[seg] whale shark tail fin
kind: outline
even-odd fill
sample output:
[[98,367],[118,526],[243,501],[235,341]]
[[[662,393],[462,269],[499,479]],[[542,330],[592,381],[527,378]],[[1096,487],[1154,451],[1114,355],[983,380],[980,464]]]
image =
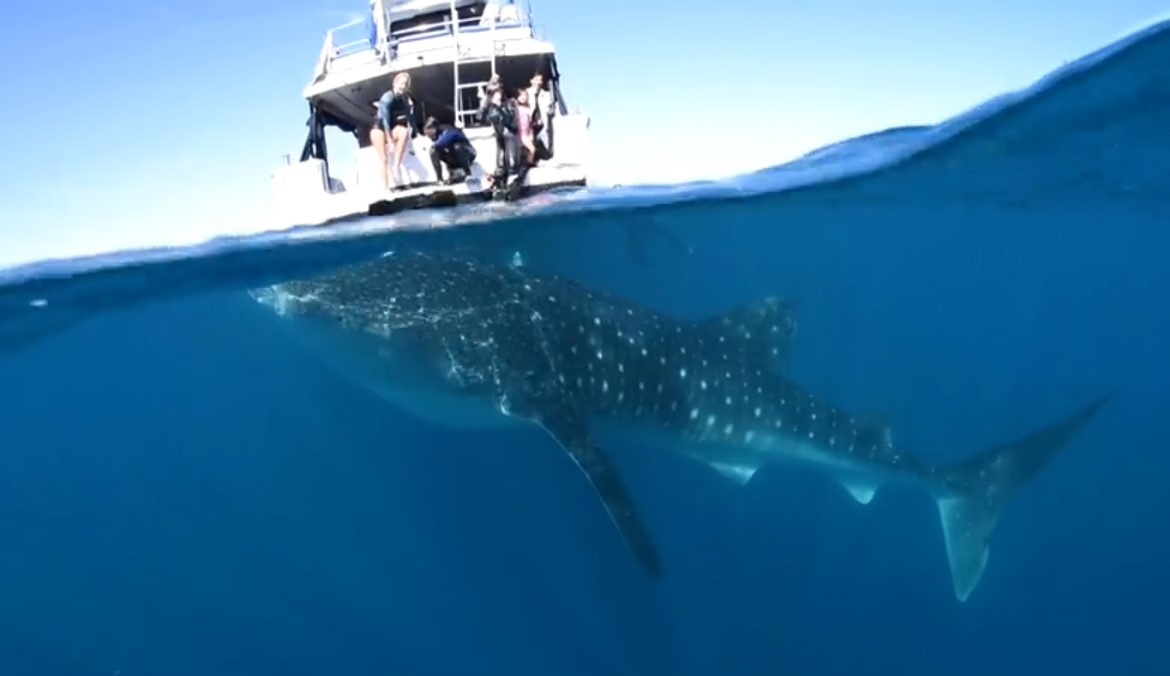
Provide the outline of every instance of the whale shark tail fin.
[[1104,396],[1085,406],[1062,420],[1031,432],[1019,438],[983,451],[966,460],[941,470],[946,488],[937,500],[956,597],[964,602],[978,583],[987,564],[989,540],[1004,506],[1045,467],[1109,400],[1111,396]]

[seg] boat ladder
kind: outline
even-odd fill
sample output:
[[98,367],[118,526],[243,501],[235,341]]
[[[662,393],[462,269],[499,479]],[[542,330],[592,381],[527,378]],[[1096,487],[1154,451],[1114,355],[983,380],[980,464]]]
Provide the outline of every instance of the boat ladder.
[[[495,31],[496,17],[489,17],[490,56],[473,56],[465,53],[460,41],[460,20],[455,0],[450,0],[450,8],[455,54],[453,65],[454,97],[455,101],[455,126],[460,127],[475,126],[479,123],[476,118],[479,108],[478,91],[487,85],[488,80],[465,81],[461,74],[461,67],[485,63],[491,63],[490,73],[493,78],[496,74],[497,42]],[[472,107],[465,107],[468,100],[477,101]],[[469,96],[465,92],[476,92]],[[493,4],[488,2],[489,7]]]

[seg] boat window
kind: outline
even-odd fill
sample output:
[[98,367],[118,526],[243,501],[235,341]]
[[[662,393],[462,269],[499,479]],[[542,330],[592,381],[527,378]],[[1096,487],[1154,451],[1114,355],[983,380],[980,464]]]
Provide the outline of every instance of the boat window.
[[[390,28],[391,37],[399,39],[404,38],[415,38],[451,32],[451,16],[449,8],[443,10],[421,14],[409,18],[392,21]],[[457,8],[456,12],[461,28],[478,19],[482,16],[486,2],[477,2]]]

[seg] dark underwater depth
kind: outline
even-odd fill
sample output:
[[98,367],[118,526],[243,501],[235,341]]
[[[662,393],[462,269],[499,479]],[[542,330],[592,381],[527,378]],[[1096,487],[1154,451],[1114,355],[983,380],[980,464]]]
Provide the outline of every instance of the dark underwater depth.
[[[497,223],[296,243],[281,236],[221,242],[187,256],[143,252],[105,260],[38,264],[0,274],[0,675],[34,675],[626,675],[876,674],[971,676],[1061,673],[1165,675],[1170,449],[1170,229],[1170,27],[1160,26],[975,119],[863,138],[733,182],[613,191]],[[798,327],[785,375],[845,409],[890,421],[896,442],[936,463],[952,462],[1051,422],[1105,393],[1111,402],[1002,514],[983,579],[965,604],[955,600],[935,503],[923,490],[891,484],[861,506],[840,485],[811,469],[772,466],[739,488],[697,462],[626,443],[609,448],[661,554],[664,576],[651,580],[631,557],[574,465],[538,428],[471,433],[419,422],[348,382],[294,341],[244,290],[378,256],[389,248],[468,256],[569,277],[681,318],[701,319],[776,294],[792,302]],[[853,172],[847,168],[891,147],[904,149],[896,160]]]

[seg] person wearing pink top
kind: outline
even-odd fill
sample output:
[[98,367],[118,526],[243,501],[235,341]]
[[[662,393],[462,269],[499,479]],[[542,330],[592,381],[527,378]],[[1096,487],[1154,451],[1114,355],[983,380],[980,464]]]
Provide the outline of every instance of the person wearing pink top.
[[529,92],[521,87],[516,94],[517,126],[519,139],[525,150],[526,159],[529,164],[534,163],[536,150],[532,122],[532,109],[529,104]]

